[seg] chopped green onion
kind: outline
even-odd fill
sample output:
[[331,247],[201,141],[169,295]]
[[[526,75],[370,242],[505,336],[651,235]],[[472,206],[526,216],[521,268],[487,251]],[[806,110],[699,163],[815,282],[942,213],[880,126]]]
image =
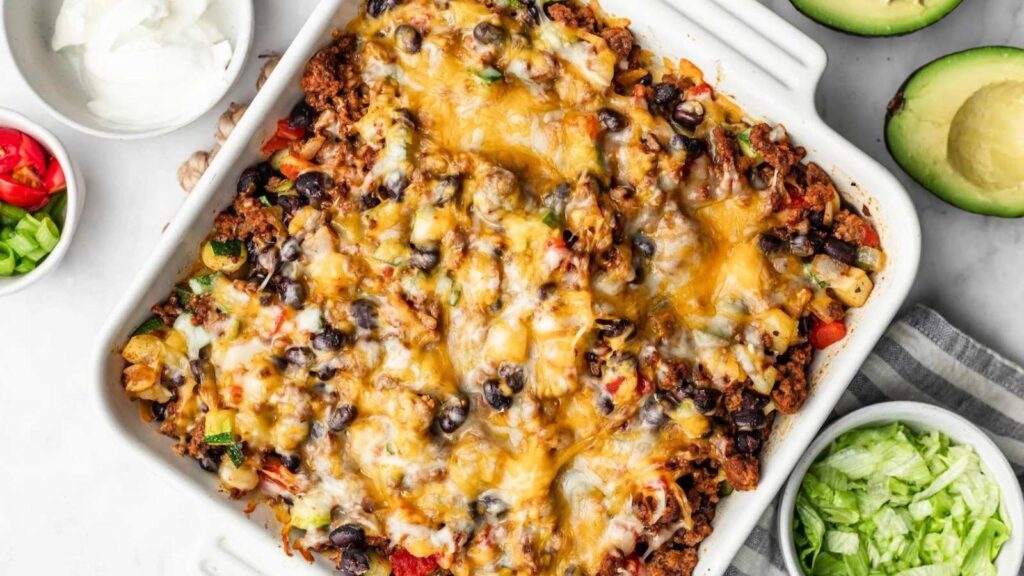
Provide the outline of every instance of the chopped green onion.
[[30,252],[23,257],[28,260],[37,264],[48,255],[49,252],[40,247]]
[[294,189],[294,181],[287,179],[283,179],[280,183],[275,186],[271,191],[277,194],[284,194]]
[[736,135],[736,139],[740,149],[744,156],[752,158],[756,158],[760,155],[753,147],[751,143],[750,136],[752,129],[748,127],[747,129],[737,134]]
[[550,228],[554,229],[560,226],[559,218],[558,217],[553,210],[549,209],[545,211],[542,217],[542,222]]
[[133,332],[133,336],[148,334],[158,330],[166,329],[166,326],[160,317],[155,315],[152,315],[145,321]]
[[227,450],[227,454],[235,467],[237,468],[243,465],[245,460],[244,453],[240,444],[238,443],[233,443]]
[[30,214],[26,214],[15,226],[15,231],[18,232],[26,233],[30,236],[33,236],[41,224],[40,221]]
[[4,242],[20,257],[23,258],[28,254],[37,249],[38,247],[33,238],[27,236],[20,233],[15,233]]
[[16,259],[14,251],[4,243],[0,242],[0,276],[9,276],[13,274],[16,264]]
[[237,240],[221,241],[211,241],[211,247],[215,255],[220,256],[238,257],[241,256],[243,246],[241,241]]
[[34,270],[37,266],[35,263],[27,259],[23,259],[14,269],[15,272],[21,274],[25,274]]
[[268,207],[272,206],[272,205],[268,198],[264,195],[259,197],[259,200],[262,205]]
[[479,71],[475,72],[475,75],[485,84],[489,85],[502,79],[503,77],[502,72],[493,67],[489,66]]
[[48,215],[42,219],[40,225],[35,234],[35,238],[40,247],[48,253],[52,251],[58,244],[60,237],[60,232],[56,225]]
[[29,214],[26,211],[18,207],[0,202],[0,223],[7,225],[13,225]]
[[454,285],[448,300],[449,305],[453,306],[457,305],[461,297],[462,293],[461,287]]
[[48,205],[50,216],[59,227],[63,227],[66,218],[67,196],[66,191],[52,197]]
[[810,264],[806,262],[803,266],[804,273],[806,274],[808,278],[818,286],[823,289],[827,289],[830,285],[828,283],[823,281],[814,273]]

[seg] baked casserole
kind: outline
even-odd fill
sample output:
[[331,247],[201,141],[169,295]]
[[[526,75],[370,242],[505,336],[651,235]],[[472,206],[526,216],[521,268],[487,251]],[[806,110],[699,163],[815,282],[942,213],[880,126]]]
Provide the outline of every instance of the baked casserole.
[[234,203],[219,214],[192,271],[123,347],[125,390],[183,455],[193,458],[233,497],[271,506],[281,523],[285,549],[329,557],[343,574],[418,576],[441,574],[669,575],[691,573],[721,496],[757,487],[760,454],[777,415],[796,413],[809,393],[808,368],[814,350],[843,340],[847,308],[863,306],[872,291],[871,273],[885,266],[878,235],[867,220],[843,203],[828,174],[791,142],[784,128],[754,121],[711,87],[689,61],[665,62],[640,49],[626,21],[603,14],[594,4],[513,0],[370,0],[351,24],[309,62],[301,85],[306,95],[266,144],[267,161],[243,171]]

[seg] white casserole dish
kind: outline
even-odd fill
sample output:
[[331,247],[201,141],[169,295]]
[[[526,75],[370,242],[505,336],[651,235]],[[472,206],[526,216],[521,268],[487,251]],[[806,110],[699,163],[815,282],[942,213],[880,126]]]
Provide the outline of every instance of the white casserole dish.
[[[602,5],[609,13],[632,19],[632,29],[645,47],[660,55],[688,58],[699,66],[718,89],[733,96],[751,116],[784,124],[796,141],[808,149],[809,157],[830,172],[847,200],[871,213],[889,258],[886,269],[876,276],[876,287],[867,304],[849,316],[850,335],[812,364],[814,390],[800,414],[780,421],[764,453],[761,486],[754,492],[734,494],[720,504],[713,535],[702,544],[696,574],[723,574],[732,559],[903,302],[913,282],[920,257],[920,228],[915,210],[905,190],[891,174],[824,124],[814,108],[814,94],[827,60],[822,48],[755,0],[603,0]],[[164,299],[176,281],[188,270],[218,211],[229,205],[235,193],[235,182],[242,169],[260,160],[259,147],[300,97],[299,81],[306,61],[331,39],[331,31],[344,25],[357,12],[356,0],[322,0],[220,153],[167,230],[154,255],[130,287],[100,335],[95,367],[98,408],[113,432],[171,482],[192,491],[228,514],[232,537],[218,544],[232,556],[244,555],[253,573],[303,572],[324,573],[281,555],[278,526],[256,513],[256,523],[240,514],[240,506],[217,493],[216,478],[170,450],[170,441],[140,420],[137,407],[128,401],[119,382],[123,363],[117,350],[148,315],[150,306]],[[238,534],[257,534],[268,546],[236,543]],[[234,573],[249,573],[235,561]]]

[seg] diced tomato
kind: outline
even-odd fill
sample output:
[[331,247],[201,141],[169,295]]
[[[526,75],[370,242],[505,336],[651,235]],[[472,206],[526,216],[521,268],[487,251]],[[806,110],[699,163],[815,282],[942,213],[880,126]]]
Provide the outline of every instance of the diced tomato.
[[265,143],[262,149],[262,153],[265,155],[269,155],[289,147],[290,141],[275,135]]
[[414,556],[404,549],[400,549],[391,555],[390,559],[393,576],[427,576],[437,569],[437,561],[435,556],[431,556],[426,558],[421,558]]
[[31,137],[17,130],[6,128],[0,128],[0,173],[5,174],[27,167],[32,168],[39,176],[46,172],[46,154],[38,143]]
[[53,194],[65,190],[67,187],[66,178],[62,168],[56,159],[51,159],[43,178],[43,187],[48,193]]
[[705,95],[709,95],[712,93],[712,89],[710,85],[706,83],[702,82],[693,86],[686,91],[686,97],[689,99],[695,98],[699,96]]
[[880,244],[880,239],[876,230],[869,223],[864,227],[864,231],[861,240],[862,245],[877,248]]
[[846,336],[847,330],[842,320],[831,322],[816,322],[811,329],[809,336],[809,340],[812,346],[816,349],[824,349],[841,340]]
[[0,201],[33,212],[40,209],[48,203],[49,199],[49,195],[45,189],[26,186],[20,183],[12,176],[0,174]]

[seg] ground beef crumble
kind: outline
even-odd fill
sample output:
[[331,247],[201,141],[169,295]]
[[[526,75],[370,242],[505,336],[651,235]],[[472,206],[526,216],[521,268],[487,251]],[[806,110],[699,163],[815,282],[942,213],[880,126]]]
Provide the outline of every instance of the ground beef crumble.
[[772,393],[772,399],[780,413],[788,415],[796,413],[806,400],[808,393],[807,368],[813,356],[813,350],[809,344],[803,344],[790,349],[777,365],[779,372],[779,379]]

